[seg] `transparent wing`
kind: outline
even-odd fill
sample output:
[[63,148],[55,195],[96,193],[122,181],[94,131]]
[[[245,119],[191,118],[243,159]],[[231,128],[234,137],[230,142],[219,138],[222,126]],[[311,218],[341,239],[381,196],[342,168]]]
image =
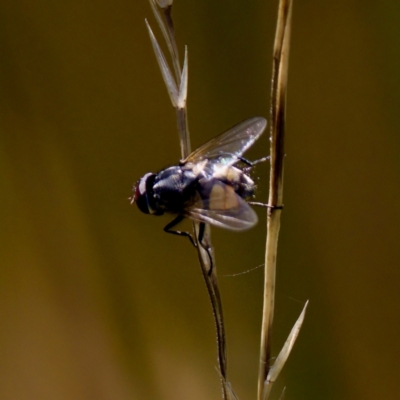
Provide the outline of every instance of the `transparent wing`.
[[191,206],[185,210],[185,216],[193,220],[210,224],[222,228],[236,231],[249,229],[255,225],[258,221],[257,215],[247,202],[234,192],[233,188],[221,182],[214,185],[209,198],[205,199],[200,199]]
[[184,162],[198,162],[204,159],[222,158],[226,164],[235,162],[248,148],[250,148],[263,132],[267,125],[266,119],[261,117],[255,117],[244,121],[206,143],[191,153]]

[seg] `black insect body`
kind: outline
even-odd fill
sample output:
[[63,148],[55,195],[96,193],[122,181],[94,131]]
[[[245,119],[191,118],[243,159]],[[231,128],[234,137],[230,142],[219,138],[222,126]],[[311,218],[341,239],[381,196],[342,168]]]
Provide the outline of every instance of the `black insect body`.
[[[159,216],[167,212],[178,216],[163,229],[167,232],[187,236],[194,242],[189,233],[171,230],[173,227],[186,217],[196,221],[231,230],[244,230],[250,228],[256,224],[258,219],[256,214],[247,201],[254,196],[255,186],[253,181],[246,173],[248,168],[266,159],[262,159],[252,163],[243,158],[242,154],[257,140],[264,130],[267,123],[263,117],[254,117],[239,124],[208,142],[193,152],[184,160],[177,165],[164,169],[157,173],[148,173],[139,180],[135,187],[134,201],[142,212]],[[242,169],[236,165],[240,162],[247,164],[247,168]]]

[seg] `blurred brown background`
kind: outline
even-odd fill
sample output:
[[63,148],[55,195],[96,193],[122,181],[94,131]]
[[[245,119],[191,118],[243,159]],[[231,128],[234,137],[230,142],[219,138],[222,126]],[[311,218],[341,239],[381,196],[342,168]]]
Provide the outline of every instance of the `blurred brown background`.
[[[143,174],[176,162],[180,156],[175,119],[145,30],[145,16],[161,38],[147,1],[24,1],[3,1],[0,7],[0,400],[125,399],[198,400],[220,398],[214,333],[211,311],[193,248],[184,240],[162,233],[168,219],[148,217],[129,204],[132,184]],[[400,211],[400,3],[396,0],[365,2],[360,0],[327,2],[299,0],[295,1],[289,81],[287,148],[283,220],[277,281],[277,306],[274,330],[274,355],[278,352],[307,298],[311,300],[305,324],[282,376],[275,387],[275,400],[286,385],[286,399],[399,399],[400,353]],[[203,1],[190,2],[176,1],[174,15],[180,50],[189,45],[189,121],[193,148],[241,120],[257,115],[268,116],[272,47],[278,1]],[[228,336],[229,377],[240,399],[255,399],[263,274],[261,269],[233,277],[263,263],[266,212],[257,209],[262,222],[252,231],[240,234],[213,229]],[[266,200],[268,183],[267,165],[258,167],[260,201]],[[249,159],[264,156],[268,150],[268,134],[248,154]]]

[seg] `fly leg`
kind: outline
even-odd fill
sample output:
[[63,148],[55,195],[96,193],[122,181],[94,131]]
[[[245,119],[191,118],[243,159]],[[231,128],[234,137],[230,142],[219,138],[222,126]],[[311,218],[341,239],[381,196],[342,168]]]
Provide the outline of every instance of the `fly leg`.
[[192,235],[188,232],[184,231],[180,231],[172,230],[172,228],[179,224],[185,217],[181,215],[178,215],[174,220],[169,223],[164,227],[164,231],[167,233],[174,234],[180,236],[188,237],[194,247],[197,247]]
[[208,272],[208,276],[210,277],[212,273],[213,267],[213,261],[211,255],[211,250],[210,246],[209,246],[204,243],[203,242],[205,230],[205,224],[200,222],[199,227],[198,242],[202,248],[206,251],[210,261],[210,268]]
[[268,161],[270,158],[270,156],[267,156],[260,159],[253,161],[251,161],[243,157],[239,157],[238,159],[245,164],[250,167],[252,167],[257,164],[263,162]]
[[266,208],[275,209],[279,210],[283,209],[283,205],[281,206],[271,206],[271,205],[259,202],[255,202],[249,201],[248,204],[256,206],[258,206]]
[[[179,214],[174,220],[169,223],[164,227],[164,232],[180,236],[188,237],[193,246],[198,247],[193,237],[189,232],[172,230],[172,228],[179,224],[185,217]],[[210,269],[208,274],[210,277],[213,269],[213,263],[211,255],[211,248],[203,242],[205,229],[205,224],[200,222],[199,227],[198,242],[202,248],[206,251],[210,261]]]
[[263,162],[268,161],[270,158],[270,156],[267,156],[260,159],[253,161],[251,161],[243,157],[239,157],[238,159],[246,165],[248,166],[243,169],[244,171],[248,171],[257,164]]

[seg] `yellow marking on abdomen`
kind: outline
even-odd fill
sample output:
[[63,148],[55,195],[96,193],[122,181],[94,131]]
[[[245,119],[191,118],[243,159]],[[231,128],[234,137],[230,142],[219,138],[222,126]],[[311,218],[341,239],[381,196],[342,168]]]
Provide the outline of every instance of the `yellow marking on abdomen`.
[[210,194],[209,201],[209,208],[212,210],[226,210],[236,208],[238,207],[237,197],[232,187],[227,185],[223,185],[215,184],[212,189]]

